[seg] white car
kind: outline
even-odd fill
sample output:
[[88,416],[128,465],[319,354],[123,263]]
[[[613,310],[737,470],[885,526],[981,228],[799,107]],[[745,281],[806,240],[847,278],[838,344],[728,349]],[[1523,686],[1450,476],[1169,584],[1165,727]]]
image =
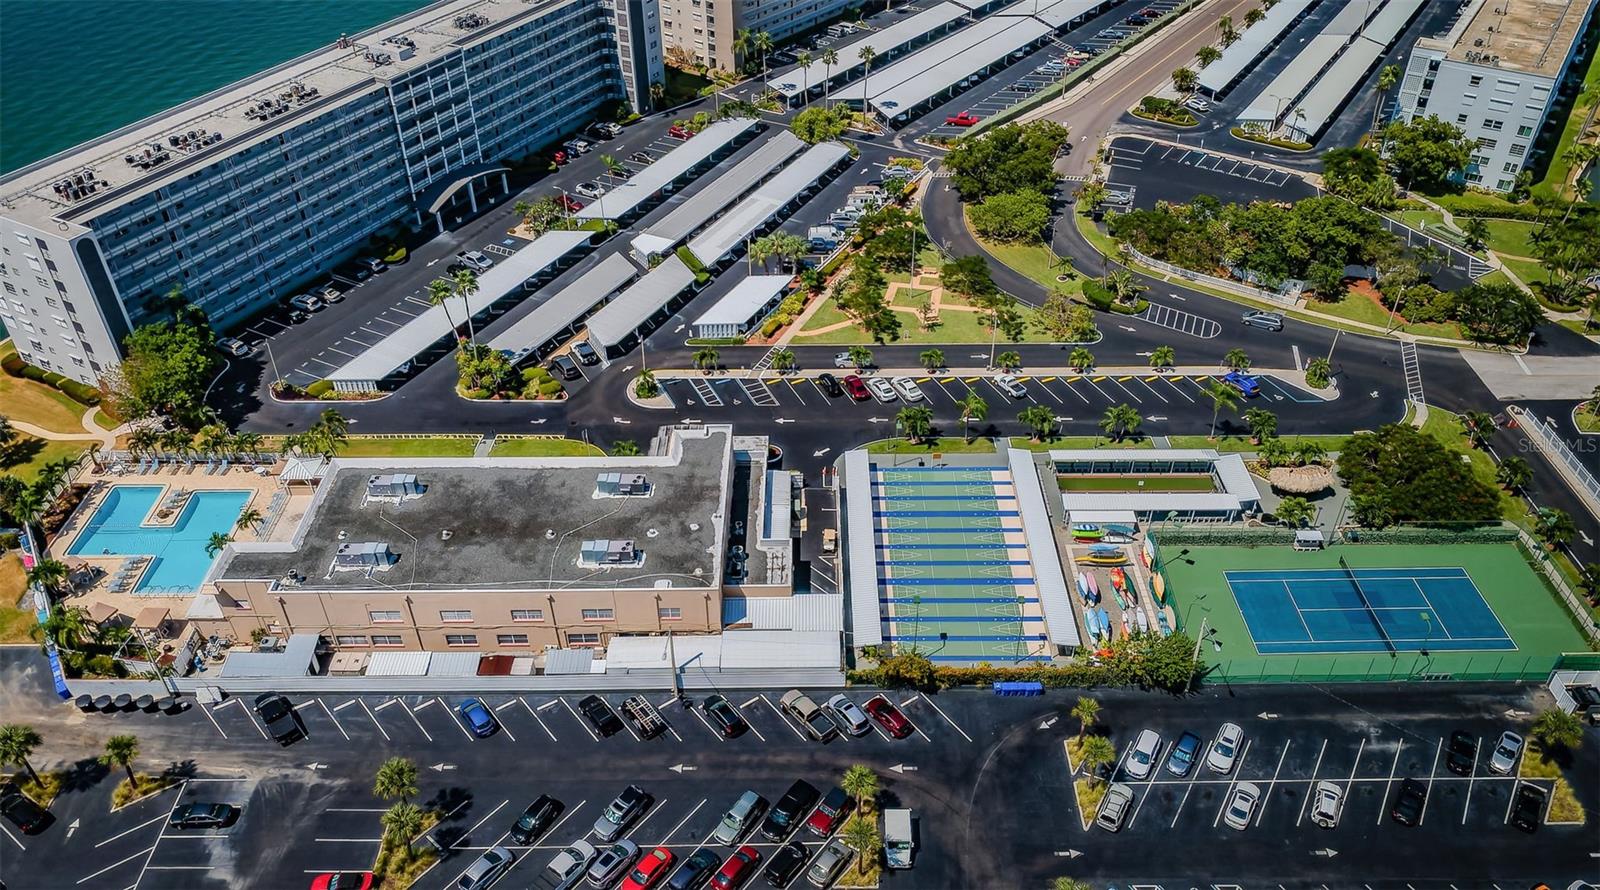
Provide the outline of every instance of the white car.
[[292,307],[300,309],[307,312],[315,312],[320,311],[326,306],[319,297],[309,294],[301,294],[290,298],[288,302]]
[[884,378],[875,377],[865,380],[866,386],[879,401],[887,403],[897,401],[898,396],[894,387]]
[[1239,725],[1225,722],[1219,730],[1206,757],[1207,766],[1217,773],[1228,774],[1232,769],[1238,755],[1243,736],[1243,730]]
[[459,264],[476,273],[484,273],[494,265],[493,260],[483,253],[475,250],[465,250],[458,253],[457,258]]
[[825,707],[840,729],[852,736],[861,736],[870,731],[870,724],[866,714],[853,700],[841,693],[835,695],[827,700]]
[[332,285],[324,285],[316,294],[329,305],[341,302],[345,299],[344,294],[337,288]]
[[243,342],[235,338],[227,337],[218,338],[217,346],[222,350],[236,357],[241,357],[251,354],[251,348]]
[[1124,767],[1128,775],[1137,779],[1144,779],[1150,775],[1161,745],[1160,734],[1148,729],[1141,732],[1127,757]]
[[1192,110],[1199,112],[1208,112],[1211,107],[1207,101],[1195,96],[1191,96],[1183,102],[1184,106]]
[[573,154],[579,154],[586,153],[591,150],[592,146],[590,143],[581,139],[574,139],[564,143],[563,147]]
[[993,379],[994,384],[1012,398],[1021,399],[1028,397],[1026,389],[1016,376],[1008,374],[1002,374]]
[[1248,827],[1261,793],[1258,786],[1250,782],[1243,782],[1236,786],[1231,797],[1226,806],[1223,820],[1229,827],[1242,831]]
[[1523,749],[1524,741],[1522,737],[1515,732],[1505,731],[1498,741],[1487,763],[1491,771],[1503,775],[1510,774],[1515,767]]
[[596,182],[591,182],[587,181],[577,185],[574,190],[581,195],[592,199],[601,197],[605,192],[604,188]]
[[1319,781],[1315,787],[1309,815],[1313,823],[1321,827],[1331,829],[1337,827],[1344,802],[1344,790],[1335,783],[1327,781]]
[[834,367],[842,369],[853,369],[857,368],[856,362],[852,358],[850,352],[838,352],[834,358]]
[[893,387],[906,402],[918,402],[925,399],[925,395],[915,381],[908,377],[897,377],[892,380]]

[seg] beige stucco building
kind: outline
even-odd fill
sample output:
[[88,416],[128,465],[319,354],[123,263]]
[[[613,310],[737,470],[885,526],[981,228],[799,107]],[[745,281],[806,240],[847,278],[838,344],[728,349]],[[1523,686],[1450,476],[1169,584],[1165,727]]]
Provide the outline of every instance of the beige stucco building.
[[845,11],[863,6],[860,0],[660,0],[662,41],[671,58],[689,58],[712,67],[730,71],[736,70],[739,61],[734,45],[738,32],[745,28],[754,33],[767,32],[775,44],[793,35],[841,17]]

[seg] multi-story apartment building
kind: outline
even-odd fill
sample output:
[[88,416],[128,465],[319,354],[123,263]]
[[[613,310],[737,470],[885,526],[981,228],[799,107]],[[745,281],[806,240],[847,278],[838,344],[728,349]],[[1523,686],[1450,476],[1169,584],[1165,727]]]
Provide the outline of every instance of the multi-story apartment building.
[[776,42],[841,16],[846,10],[862,6],[862,0],[660,0],[662,36],[666,46],[705,65],[731,71],[736,69],[741,60],[734,46],[738,32],[747,29],[753,33],[766,32]]
[[626,99],[639,108],[649,103],[649,82],[660,77],[660,42],[654,0],[445,0],[16,171],[0,183],[0,316],[25,360],[91,384],[119,357],[119,342],[134,327],[158,317],[161,296],[175,286],[223,325],[299,288],[357,252],[374,234],[399,223],[424,230],[477,207],[478,194],[505,190],[505,162],[525,157],[580,127],[606,102]]
[[1583,34],[1598,5],[1590,0],[1470,0],[1445,35],[1415,41],[1400,88],[1397,113],[1402,120],[1433,116],[1460,127],[1478,143],[1463,177],[1471,185],[1504,192],[1512,189],[1548,116],[1558,88],[1578,56]]

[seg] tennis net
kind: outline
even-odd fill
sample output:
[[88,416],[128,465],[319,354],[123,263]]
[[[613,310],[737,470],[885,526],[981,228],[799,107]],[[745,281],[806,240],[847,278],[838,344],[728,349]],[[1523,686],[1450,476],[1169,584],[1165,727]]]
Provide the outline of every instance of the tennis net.
[[1365,594],[1354,572],[1344,558],[1340,555],[1338,562],[1361,601],[1387,649],[1393,654],[1397,651],[1370,601]]

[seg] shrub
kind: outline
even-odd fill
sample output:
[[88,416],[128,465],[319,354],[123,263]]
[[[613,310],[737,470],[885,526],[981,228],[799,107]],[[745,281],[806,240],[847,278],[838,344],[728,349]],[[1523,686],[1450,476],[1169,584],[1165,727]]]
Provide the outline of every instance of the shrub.
[[1110,311],[1116,300],[1107,288],[1094,279],[1086,279],[1083,283],[1083,294],[1087,302],[1095,308],[1104,311]]
[[463,395],[467,398],[477,400],[487,399],[490,394],[488,390],[483,388],[469,388],[463,390]]
[[395,246],[390,252],[384,255],[383,259],[387,264],[396,265],[405,262],[408,257],[408,252],[406,248],[402,246]]
[[[927,665],[931,678],[921,674],[920,667],[928,662],[925,657],[913,655],[896,656],[886,660],[877,668],[853,671],[848,674],[848,682],[888,686],[909,685],[908,679],[923,680],[940,688],[964,685],[988,685],[998,681],[1038,681],[1050,688],[1131,685],[1178,691],[1187,690],[1202,666],[1193,657],[1194,640],[1180,631],[1168,637],[1145,635],[1110,643],[1111,655],[1094,661],[1084,658],[1074,659],[1063,665],[996,666],[987,664],[968,666]],[[903,670],[906,666],[912,668],[909,678]]]
[[537,387],[538,394],[543,397],[549,397],[562,393],[563,387],[562,382],[552,379],[540,382]]
[[3,369],[6,374],[13,376],[20,376],[26,366],[26,364],[19,355],[13,352],[0,359],[0,369]]
[[783,323],[779,318],[773,317],[764,322],[760,329],[761,335],[769,337],[782,327]]
[[71,379],[64,379],[59,388],[72,399],[88,406],[94,406],[100,403],[100,394],[98,389]]
[[105,676],[119,676],[121,672],[120,665],[111,655],[94,655],[86,660],[84,667],[86,673]]
[[20,548],[20,541],[19,534],[15,532],[8,532],[0,535],[0,551],[14,550]]
[[321,399],[333,392],[334,386],[332,382],[324,379],[325,380],[318,380],[306,387],[305,391],[308,396],[315,399]]

